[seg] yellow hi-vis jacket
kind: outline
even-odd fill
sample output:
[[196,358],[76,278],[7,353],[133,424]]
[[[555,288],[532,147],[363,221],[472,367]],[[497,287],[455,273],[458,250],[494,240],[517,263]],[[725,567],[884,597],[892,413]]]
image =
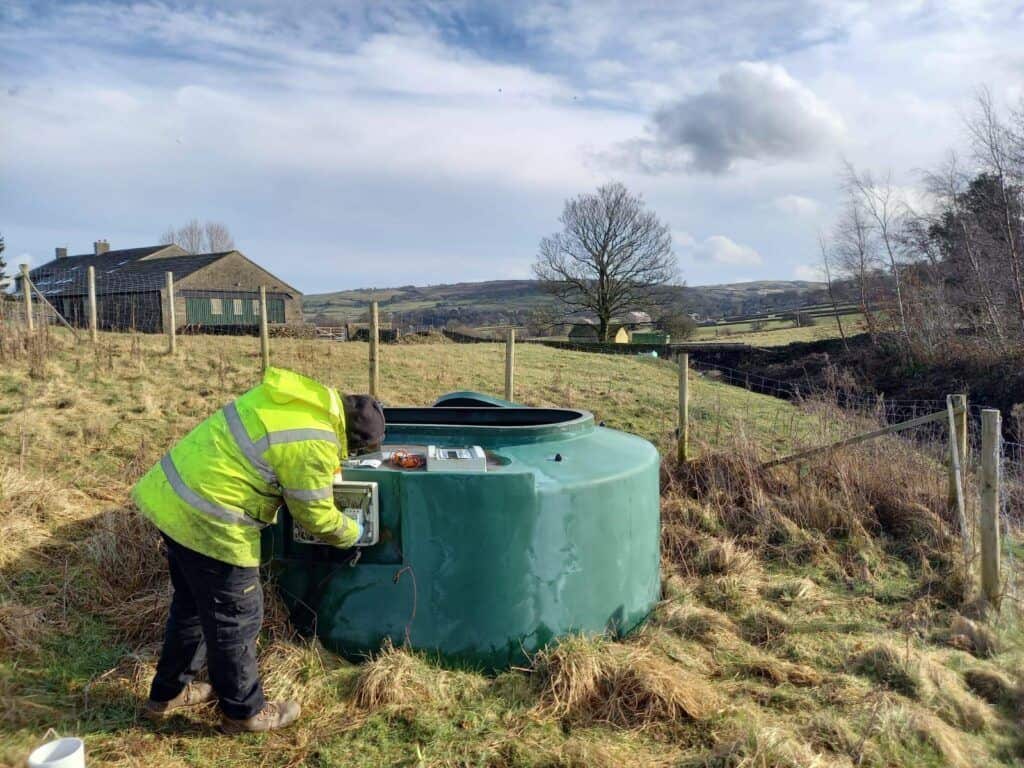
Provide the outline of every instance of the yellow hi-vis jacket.
[[352,547],[358,536],[358,525],[334,506],[332,480],[347,452],[344,413],[339,393],[297,373],[268,367],[262,383],[199,424],[161,459],[136,485],[131,496],[141,510],[163,533],[186,547],[226,563],[251,567],[260,563],[260,529],[273,522],[283,499],[296,521],[309,532],[338,547]]

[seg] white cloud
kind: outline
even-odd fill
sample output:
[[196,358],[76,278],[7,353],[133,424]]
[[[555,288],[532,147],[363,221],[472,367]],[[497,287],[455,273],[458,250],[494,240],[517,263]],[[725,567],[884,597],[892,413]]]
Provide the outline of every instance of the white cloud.
[[810,217],[816,214],[819,210],[819,206],[817,202],[810,198],[794,194],[788,194],[774,198],[773,203],[774,208],[780,212],[790,216],[799,218]]
[[742,245],[723,235],[712,235],[693,247],[692,254],[695,260],[730,266],[747,265],[760,265],[763,260],[760,254],[751,247]]
[[[690,3],[684,12],[660,2],[534,0],[521,4],[388,0],[306,0],[298,5],[257,0],[138,0],[128,3],[88,0],[60,4],[7,0],[0,35],[0,205],[10,254],[31,253],[44,262],[59,243],[85,250],[99,236],[123,246],[145,243],[171,223],[198,216],[225,220],[246,252],[307,291],[384,282],[434,282],[512,274],[527,277],[538,239],[556,227],[562,201],[607,180],[607,170],[587,160],[618,152],[616,175],[671,223],[689,282],[788,276],[817,258],[812,229],[837,202],[837,148],[859,168],[892,169],[902,196],[920,208],[913,169],[932,167],[951,146],[963,150],[963,117],[977,83],[988,83],[1004,105],[1021,94],[1020,7],[995,0],[887,4],[884,12],[860,0]],[[730,246],[702,235],[727,232]]]
[[821,282],[825,281],[825,276],[824,271],[821,265],[809,264],[800,264],[795,267],[793,271],[793,279],[814,282]]
[[[585,163],[581,137],[592,135],[595,118],[601,122],[603,135],[625,138],[640,128],[641,120],[626,113],[572,107],[563,81],[521,65],[491,63],[470,52],[454,49],[423,33],[374,35],[350,50],[331,52],[288,47],[272,35],[224,15],[206,29],[189,13],[167,10],[161,24],[154,23],[158,43],[177,41],[193,30],[200,39],[229,40],[233,57],[256,72],[255,76],[214,65],[197,77],[191,62],[162,61],[158,76],[146,83],[119,73],[119,50],[70,48],[66,55],[104,69],[102,77],[70,71],[37,75],[37,81],[0,102],[9,118],[3,128],[9,144],[18,148],[6,165],[8,170],[35,167],[37,176],[48,168],[66,178],[90,178],[115,171],[131,176],[194,179],[221,167],[228,178],[236,168],[343,174],[358,171],[494,181],[500,184],[555,187],[584,187],[600,180]],[[147,5],[130,11],[140,15]]]

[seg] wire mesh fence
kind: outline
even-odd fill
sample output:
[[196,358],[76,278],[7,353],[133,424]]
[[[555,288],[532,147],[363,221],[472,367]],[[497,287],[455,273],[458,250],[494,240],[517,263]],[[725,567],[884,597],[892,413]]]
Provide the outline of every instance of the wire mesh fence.
[[[88,258],[88,262],[76,258],[60,259],[31,271],[30,282],[34,288],[32,312],[46,322],[61,321],[74,328],[88,329],[94,324],[99,331],[167,333],[171,324],[181,333],[228,334],[259,334],[261,307],[258,286],[237,282],[229,289],[225,279],[219,279],[215,288],[198,271],[214,264],[224,254],[206,254],[173,258],[173,271],[158,259],[138,258],[122,251]],[[295,311],[289,312],[287,306],[297,300],[294,296],[282,290],[268,290],[266,302],[267,322],[280,327],[295,319]],[[18,277],[16,290],[21,293],[23,277]]]
[[[256,292],[207,290],[199,286],[172,288],[163,269],[126,270],[116,262],[107,270],[94,268],[92,301],[88,271],[73,265],[34,272],[32,314],[37,331],[31,339],[26,338],[27,310],[21,291],[0,298],[0,358],[15,344],[44,351],[47,329],[62,323],[79,332],[90,327],[93,306],[98,330],[143,333],[165,333],[174,306],[174,326],[182,332],[234,334],[258,333],[261,309]],[[946,410],[945,399],[902,400],[886,398],[845,385],[814,388],[808,380],[786,381],[691,358],[692,374],[711,384],[689,405],[693,439],[713,447],[729,445],[739,434],[757,442],[765,458],[775,458],[817,446],[827,445],[886,426]],[[1024,444],[1013,441],[1002,442],[1000,518],[1005,561],[1012,576],[1008,583],[1020,590],[1020,541],[1024,523]],[[874,449],[882,460],[886,444],[909,445],[931,461],[936,489],[946,483],[949,460],[949,424],[941,418],[879,439]],[[980,452],[980,417],[985,404],[971,403],[968,410],[968,438],[963,462],[967,512],[974,526],[980,505],[977,458]],[[675,402],[665,404],[661,446],[670,445],[675,438]],[[267,321],[284,324],[283,298],[267,294]],[[562,347],[594,353],[593,344],[581,344]],[[651,361],[656,365],[675,365],[671,360]],[[735,390],[743,390],[748,394],[736,398]],[[640,350],[648,358],[654,350]]]
[[[738,411],[740,429],[759,436],[763,452],[770,457],[795,454],[819,446],[827,446],[897,424],[921,420],[935,413],[940,417],[878,438],[856,449],[872,451],[874,461],[886,461],[887,445],[911,446],[916,453],[929,459],[932,471],[925,477],[908,478],[908,482],[933,484],[937,494],[947,486],[951,507],[954,503],[956,490],[950,477],[952,459],[950,418],[946,399],[898,400],[848,389],[832,388],[811,389],[806,382],[788,382],[757,376],[726,366],[698,362],[694,367],[696,376],[746,390],[753,395],[745,399]],[[1001,596],[1021,606],[1024,594],[1024,444],[1000,437],[997,458],[1000,491],[997,526],[1000,532]],[[984,404],[968,404],[965,417],[957,422],[956,431],[966,427],[965,445],[958,447],[963,507],[966,520],[962,525],[970,568],[978,567],[983,499],[982,464],[982,415],[986,408]],[[720,442],[723,421],[716,412],[708,421],[716,432],[696,430],[696,434],[711,445]],[[796,409],[782,410],[754,397],[762,393],[768,400],[781,397],[800,406]],[[700,421],[700,408],[690,404],[691,419],[695,411]],[[736,401],[730,397],[728,408],[736,410]],[[711,405],[713,413],[721,407],[717,401]],[[725,397],[717,392],[712,396],[719,400]],[[828,453],[818,455],[828,461]]]

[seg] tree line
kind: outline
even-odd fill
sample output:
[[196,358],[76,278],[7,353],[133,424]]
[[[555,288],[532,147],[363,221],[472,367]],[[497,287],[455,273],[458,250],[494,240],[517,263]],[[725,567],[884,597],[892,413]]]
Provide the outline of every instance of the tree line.
[[895,340],[909,356],[922,360],[979,350],[999,357],[1024,348],[1024,100],[1017,109],[1001,113],[988,90],[981,90],[966,121],[968,144],[962,155],[952,150],[939,165],[920,174],[921,189],[916,201],[894,183],[891,171],[880,178],[846,163],[843,170],[843,205],[832,230],[821,235],[822,264],[833,301],[850,300],[859,304],[871,342],[877,345]]

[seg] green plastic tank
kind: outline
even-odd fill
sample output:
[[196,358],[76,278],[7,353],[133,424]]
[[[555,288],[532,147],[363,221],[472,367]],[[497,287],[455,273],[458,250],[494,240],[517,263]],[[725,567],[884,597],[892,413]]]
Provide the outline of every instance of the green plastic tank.
[[[596,425],[592,414],[580,410],[525,408],[472,392],[446,395],[432,408],[386,408],[387,436],[382,454],[380,467],[343,467],[344,480],[377,483],[379,518],[379,543],[358,550],[359,558],[353,563],[352,552],[302,540],[285,509],[264,534],[264,555],[294,622],[302,631],[315,634],[325,646],[353,659],[377,650],[387,638],[453,661],[492,671],[520,663],[551,640],[573,632],[625,634],[643,621],[659,598],[659,455],[649,441]],[[426,455],[428,448],[482,448],[486,466],[466,472],[432,467],[401,470],[387,461],[390,451],[401,448]]]

